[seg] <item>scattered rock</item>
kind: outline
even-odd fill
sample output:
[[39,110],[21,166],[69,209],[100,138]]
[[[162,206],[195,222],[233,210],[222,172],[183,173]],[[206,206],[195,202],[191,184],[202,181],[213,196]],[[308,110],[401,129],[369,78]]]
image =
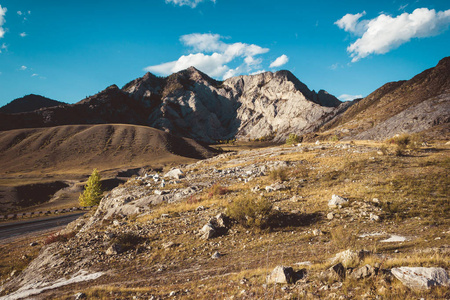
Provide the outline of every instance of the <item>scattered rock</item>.
[[327,218],[328,220],[332,220],[334,218],[334,214],[331,212],[327,214]]
[[266,192],[270,192],[282,190],[286,189],[286,186],[283,184],[273,184],[269,186],[266,186],[265,188]]
[[357,269],[352,273],[352,277],[356,279],[361,279],[375,275],[376,271],[371,265],[368,264],[364,266]]
[[391,273],[405,285],[413,289],[429,289],[433,286],[450,286],[450,280],[448,275],[444,268],[411,267],[401,267],[397,268],[392,268]]
[[229,225],[229,218],[223,213],[219,213],[215,218],[215,222],[217,223],[218,227],[228,227]]
[[296,203],[300,201],[300,200],[304,197],[295,195],[289,199],[291,200],[289,201]]
[[314,229],[312,232],[314,236],[318,236],[323,234],[321,230],[319,229]]
[[33,247],[38,245],[38,243],[34,241],[30,243],[30,246]]
[[343,279],[345,278],[346,270],[342,263],[338,263],[329,268],[328,271],[332,278],[339,279]]
[[210,257],[213,259],[217,259],[221,257],[222,255],[218,252],[217,251]]
[[371,213],[370,214],[369,219],[372,221],[380,221],[380,217],[378,215]]
[[170,193],[166,190],[155,190],[154,193],[156,195],[164,195]]
[[121,245],[114,243],[116,244],[112,244],[106,251],[106,254],[109,255],[115,255],[120,254],[123,250],[121,246]]
[[175,246],[176,244],[172,241],[168,241],[170,242],[163,243],[162,245],[164,249],[167,249]]
[[328,205],[329,208],[334,208],[341,207],[347,204],[348,203],[348,199],[344,198],[340,196],[336,195],[333,194],[331,200],[329,200]]
[[80,292],[76,294],[75,295],[75,300],[87,299],[87,295],[84,293]]

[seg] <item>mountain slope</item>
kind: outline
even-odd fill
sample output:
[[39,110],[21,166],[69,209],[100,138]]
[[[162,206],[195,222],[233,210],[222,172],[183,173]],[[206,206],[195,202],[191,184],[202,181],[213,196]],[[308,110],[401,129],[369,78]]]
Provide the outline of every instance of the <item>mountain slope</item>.
[[39,95],[30,94],[20,98],[14,100],[4,106],[0,107],[0,112],[9,114],[14,113],[19,113],[32,111],[37,110],[43,108],[52,107],[60,105],[64,105],[65,103],[47,98]]
[[299,134],[315,131],[323,118],[333,113],[335,107],[341,103],[338,99],[322,90],[318,93],[311,91],[289,71],[269,72],[251,76],[240,76],[221,81],[217,81],[192,67],[163,78],[157,77],[149,73],[125,85],[121,90],[116,86],[112,86],[96,95],[85,99],[75,104],[49,108],[15,115],[1,114],[0,123],[0,130],[5,130],[75,124],[96,124],[119,123],[145,125],[183,136],[210,143],[220,140],[235,138],[252,139],[275,135],[275,140],[281,140],[293,131]]
[[90,173],[94,167],[103,170],[137,167],[162,164],[163,162],[178,161],[182,158],[200,159],[210,157],[217,153],[214,149],[203,146],[192,140],[175,136],[156,129],[144,126],[128,125],[102,124],[98,125],[80,125],[58,126],[49,128],[21,129],[0,132],[0,162],[2,166],[1,175],[16,173],[29,173],[45,171],[46,174],[63,172]]
[[352,106],[346,111],[323,126],[321,130],[325,134],[334,134],[349,139],[383,139],[401,133],[413,133],[427,130],[440,124],[440,130],[447,128],[450,121],[450,57],[446,57],[439,62],[436,67],[426,70],[407,81],[392,82],[386,84]]

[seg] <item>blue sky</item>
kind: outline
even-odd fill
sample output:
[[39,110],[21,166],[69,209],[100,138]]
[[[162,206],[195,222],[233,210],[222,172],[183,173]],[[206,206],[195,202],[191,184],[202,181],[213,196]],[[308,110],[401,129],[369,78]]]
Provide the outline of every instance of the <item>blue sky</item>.
[[0,0],[0,106],[14,99],[31,93],[40,94],[56,100],[73,103],[98,92],[114,83],[120,87],[148,71],[158,75],[165,75],[191,65],[218,79],[236,75],[288,69],[311,89],[324,89],[343,100],[358,95],[365,96],[387,82],[408,79],[420,72],[437,64],[440,59],[450,55],[450,1],[413,1],[358,1],[214,0],[131,0],[127,1],[101,0],[92,1],[28,0]]

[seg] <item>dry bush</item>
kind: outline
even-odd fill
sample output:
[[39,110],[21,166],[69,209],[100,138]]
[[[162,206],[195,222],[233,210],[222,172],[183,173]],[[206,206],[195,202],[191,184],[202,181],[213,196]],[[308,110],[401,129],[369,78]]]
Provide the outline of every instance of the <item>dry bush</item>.
[[213,184],[208,190],[208,196],[211,197],[219,195],[224,195],[230,191],[225,187],[224,187],[219,184]]
[[288,180],[288,169],[285,167],[278,167],[280,168],[273,169],[269,174],[270,179],[275,180],[285,181]]
[[115,237],[111,240],[111,244],[119,244],[125,252],[126,251],[135,248],[138,244],[142,243],[144,239],[140,236],[132,232],[123,232],[125,233],[121,233]]
[[262,197],[256,198],[252,195],[243,195],[236,199],[227,206],[227,215],[231,218],[235,220],[245,227],[254,227],[263,228],[267,227],[270,218],[272,214],[272,205],[268,199]]
[[70,238],[74,237],[76,233],[74,232],[68,232],[70,233],[60,234],[52,234],[47,237],[44,241],[45,246],[46,245],[51,244],[57,242],[65,242],[69,240]]
[[300,141],[301,140],[299,136],[295,134],[291,133],[286,140],[286,144],[289,145],[298,144]]

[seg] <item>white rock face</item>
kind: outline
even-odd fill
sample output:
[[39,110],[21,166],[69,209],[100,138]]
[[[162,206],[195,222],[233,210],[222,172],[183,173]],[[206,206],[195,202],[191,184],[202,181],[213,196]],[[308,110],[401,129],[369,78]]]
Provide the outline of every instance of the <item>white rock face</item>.
[[311,132],[323,123],[325,119],[331,116],[341,102],[324,91],[315,92],[310,90],[291,73],[287,71],[267,72],[255,75],[234,77],[221,82],[216,81],[192,67],[165,78],[158,78],[149,73],[144,76],[129,83],[122,89],[136,99],[145,103],[146,106],[154,108],[148,118],[148,124],[153,127],[207,142],[234,138],[245,139],[252,139],[267,136],[275,136],[275,140],[284,140],[289,133],[303,134]]
[[173,179],[181,179],[184,175],[183,171],[179,169],[173,169],[165,174],[164,177],[172,178]]
[[411,288],[416,289],[428,289],[434,286],[442,285],[443,286],[450,286],[450,280],[448,275],[446,271],[442,268],[435,268],[413,267],[402,267],[398,268],[392,268],[391,273],[405,285]]

